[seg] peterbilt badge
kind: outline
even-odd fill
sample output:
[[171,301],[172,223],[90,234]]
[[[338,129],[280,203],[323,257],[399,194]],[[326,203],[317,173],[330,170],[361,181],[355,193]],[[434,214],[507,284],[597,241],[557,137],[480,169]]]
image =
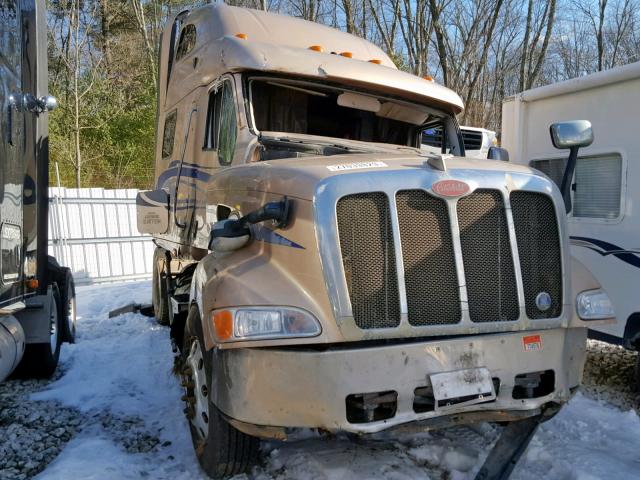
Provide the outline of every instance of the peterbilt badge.
[[442,180],[434,183],[431,188],[434,193],[441,196],[453,197],[460,196],[464,195],[470,191],[470,187],[467,183],[457,180],[449,179],[447,180]]
[[548,311],[551,306],[552,300],[550,294],[546,292],[541,292],[536,296],[535,303],[537,308],[542,312]]

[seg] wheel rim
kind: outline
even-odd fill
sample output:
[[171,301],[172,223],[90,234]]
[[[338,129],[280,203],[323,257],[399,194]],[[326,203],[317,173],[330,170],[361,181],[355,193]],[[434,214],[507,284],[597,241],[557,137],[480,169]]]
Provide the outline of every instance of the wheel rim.
[[50,313],[50,343],[51,350],[54,354],[57,348],[58,342],[58,318],[57,305],[54,299],[52,302]]
[[69,298],[68,307],[68,330],[71,334],[72,337],[75,337],[76,323],[76,302],[75,297]]
[[208,400],[208,394],[209,390],[207,382],[206,371],[204,364],[204,358],[200,343],[197,338],[194,338],[187,357],[186,382],[185,386],[186,390],[185,399],[187,403],[187,414],[192,424],[202,439],[206,439],[208,432],[209,415]]

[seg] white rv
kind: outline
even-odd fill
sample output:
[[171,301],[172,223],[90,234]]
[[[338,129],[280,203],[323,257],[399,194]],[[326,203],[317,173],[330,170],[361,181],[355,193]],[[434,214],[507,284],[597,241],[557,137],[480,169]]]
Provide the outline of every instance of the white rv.
[[523,92],[506,100],[503,105],[502,130],[502,145],[510,152],[511,161],[532,166],[540,170],[560,184],[565,158],[561,152],[554,149],[547,140],[551,123],[568,119],[582,118],[592,122],[595,138],[591,146],[581,149],[572,183],[572,210],[569,215],[569,230],[573,254],[594,273],[612,299],[618,322],[607,326],[599,326],[590,331],[591,337],[622,345],[630,349],[640,349],[640,194],[640,189],[634,187],[635,180],[640,179],[640,151],[638,113],[640,108],[640,62],[575,79]]
[[[483,128],[464,126],[460,126],[460,132],[462,136],[465,150],[465,154],[467,158],[488,158],[488,152],[491,147],[496,145],[496,132]],[[442,130],[436,127],[422,131],[422,149],[436,153],[440,152],[442,141]]]

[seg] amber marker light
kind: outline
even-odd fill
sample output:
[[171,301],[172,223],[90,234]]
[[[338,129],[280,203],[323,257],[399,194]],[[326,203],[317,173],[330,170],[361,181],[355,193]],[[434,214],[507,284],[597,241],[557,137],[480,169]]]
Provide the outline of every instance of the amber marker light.
[[37,279],[34,278],[26,280],[26,285],[27,289],[32,290],[37,290],[38,286],[39,286],[39,282]]
[[248,38],[247,34],[243,33],[238,33],[234,36],[240,39],[247,40]]
[[231,339],[233,335],[233,312],[226,310],[219,310],[213,313],[213,320],[216,336],[220,341],[225,341]]
[[346,52],[341,52],[340,55],[347,58],[352,58],[353,56],[352,52],[344,51]]
[[383,62],[379,59],[372,59],[368,61],[370,62],[368,63],[378,64],[376,65],[381,65],[382,63]]
[[433,77],[429,75],[424,75],[426,76],[421,77],[425,80],[433,82],[434,80],[434,78]]
[[323,52],[323,47],[319,45],[313,45],[307,48],[310,50],[315,51],[321,53]]

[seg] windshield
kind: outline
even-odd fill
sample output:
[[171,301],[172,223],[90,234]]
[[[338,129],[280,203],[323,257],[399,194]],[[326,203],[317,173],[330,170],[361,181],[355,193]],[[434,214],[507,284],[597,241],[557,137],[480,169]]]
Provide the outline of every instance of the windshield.
[[266,160],[313,155],[328,155],[396,150],[400,147],[420,148],[423,125],[435,122],[443,123],[449,115],[428,107],[383,97],[367,92],[356,92],[322,84],[284,79],[258,77],[249,80],[254,127],[259,133],[263,148],[261,159]]

